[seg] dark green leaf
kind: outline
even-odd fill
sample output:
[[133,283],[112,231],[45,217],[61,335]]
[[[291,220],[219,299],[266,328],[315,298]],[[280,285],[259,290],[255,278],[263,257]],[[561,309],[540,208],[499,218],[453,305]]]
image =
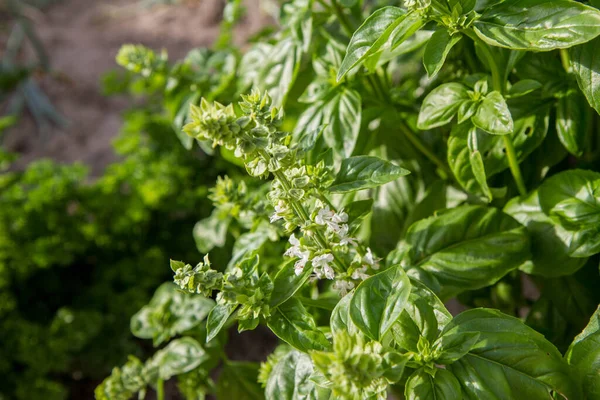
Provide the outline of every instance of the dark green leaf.
[[546,1],[540,0],[508,0],[487,9],[474,24],[475,31],[480,38],[491,45],[509,48],[516,50],[527,50],[546,51],[561,48],[566,48],[589,41],[600,35],[600,11],[573,1],[563,0]]
[[518,97],[523,96],[541,88],[542,88],[542,84],[536,80],[530,79],[524,79],[519,81],[512,85],[508,93],[508,97]]
[[462,398],[461,386],[455,376],[449,371],[442,369],[436,369],[434,378],[422,368],[420,368],[413,373],[407,380],[405,388],[405,398],[408,400],[454,400]]
[[386,334],[399,317],[402,310],[406,307],[411,288],[410,282],[405,272],[398,266],[393,266],[386,270],[364,280],[357,288],[350,302],[350,316],[355,325],[370,338],[378,340]]
[[471,119],[474,125],[483,130],[489,133],[499,135],[506,135],[512,133],[513,129],[514,129],[513,122],[510,112],[502,95],[498,91],[493,91],[484,98],[480,104],[475,114]]
[[566,149],[572,154],[580,158],[586,149],[586,145],[590,143],[588,139],[589,131],[588,124],[591,116],[584,97],[580,93],[576,93],[569,96],[563,97],[558,100],[556,111],[556,128],[559,139]]
[[358,229],[362,222],[371,212],[373,208],[373,199],[368,199],[366,200],[361,200],[353,202],[344,206],[343,211],[348,214],[348,221],[350,235]]
[[577,78],[578,85],[585,96],[589,104],[600,114],[600,55],[597,53],[600,46],[600,38],[598,38],[579,46],[571,47],[570,52],[573,71]]
[[443,334],[434,344],[434,351],[438,351],[439,355],[436,359],[436,363],[446,365],[450,364],[461,358],[470,351],[473,346],[479,341],[479,332],[461,332],[454,334]]
[[300,301],[294,298],[290,298],[273,312],[268,322],[269,327],[278,337],[299,350],[305,352],[312,350],[329,350],[331,345],[322,332],[318,330],[312,315],[308,313]]
[[390,162],[380,158],[372,156],[355,156],[343,160],[339,171],[335,180],[328,189],[331,192],[337,193],[350,192],[376,187],[392,181],[398,178],[409,174],[410,172]]
[[423,61],[426,70],[429,76],[431,77],[437,74],[443,65],[447,56],[454,45],[459,42],[462,37],[460,34],[450,35],[444,26],[435,31],[431,38],[428,42],[425,51]]
[[292,260],[285,263],[275,277],[273,283],[273,291],[271,295],[270,304],[269,302],[271,308],[275,308],[290,298],[299,290],[306,281],[312,272],[312,268],[305,267],[300,275],[296,275],[294,267],[296,260]]
[[519,319],[505,315],[496,310],[484,309],[474,309],[460,313],[446,328],[444,334],[464,332],[480,332],[479,342],[465,356],[447,367],[461,382],[466,382],[461,386],[467,398],[496,398],[500,399],[521,398],[534,400],[551,399],[551,392],[555,391],[569,399],[581,398],[578,386],[572,381],[569,369],[558,350],[540,334],[523,324]]
[[429,93],[424,100],[419,113],[417,125],[419,129],[425,130],[444,125],[450,122],[457,113],[459,108],[463,102],[469,100],[468,88],[460,83],[453,82],[440,85]]
[[575,367],[575,373],[582,385],[585,398],[591,400],[600,398],[600,376],[597,371],[600,371],[600,306],[592,316],[586,328],[575,339],[571,345],[565,357],[569,364]]

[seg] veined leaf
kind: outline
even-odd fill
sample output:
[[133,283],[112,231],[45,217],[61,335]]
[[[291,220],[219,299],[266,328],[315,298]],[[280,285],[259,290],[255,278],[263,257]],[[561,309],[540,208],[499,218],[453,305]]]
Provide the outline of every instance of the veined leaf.
[[494,91],[490,93],[483,99],[474,115],[471,119],[474,125],[483,130],[489,133],[497,135],[504,135],[512,133],[514,127],[512,117],[503,96],[498,91]]
[[308,400],[311,392],[315,390],[315,383],[308,378],[313,374],[314,370],[311,358],[307,354],[294,350],[292,350],[282,357],[273,368],[269,376],[265,390],[266,399],[297,400]]
[[450,51],[455,44],[459,42],[462,37],[460,34],[450,35],[445,27],[442,27],[435,31],[435,32],[426,44],[423,62],[426,70],[429,76],[432,77],[436,75],[442,67]]
[[405,388],[405,398],[408,400],[451,400],[460,399],[462,395],[460,384],[454,375],[450,371],[442,369],[436,369],[435,376],[431,376],[422,367],[414,372],[407,380]]
[[597,371],[600,371],[600,306],[590,319],[589,323],[580,335],[577,336],[569,348],[565,357],[569,364],[575,367],[575,374],[582,385],[585,398],[591,400],[600,398],[600,376]]
[[568,152],[580,158],[583,154],[586,146],[589,143],[588,138],[589,133],[588,122],[591,116],[588,110],[591,111],[587,106],[585,98],[580,93],[576,93],[569,96],[563,97],[558,100],[556,111],[556,128],[559,139]]
[[430,92],[425,98],[420,110],[417,124],[418,128],[423,130],[441,126],[450,122],[456,114],[462,103],[470,99],[468,93],[468,88],[462,84],[454,82],[450,82],[439,86]]
[[575,73],[579,87],[585,96],[589,104],[600,114],[600,56],[597,49],[600,47],[600,37],[581,45],[573,47],[569,50],[574,74]]
[[409,174],[410,172],[388,161],[372,156],[355,156],[343,160],[339,171],[334,182],[328,189],[331,192],[338,193],[351,192],[376,187],[394,180],[398,178]]

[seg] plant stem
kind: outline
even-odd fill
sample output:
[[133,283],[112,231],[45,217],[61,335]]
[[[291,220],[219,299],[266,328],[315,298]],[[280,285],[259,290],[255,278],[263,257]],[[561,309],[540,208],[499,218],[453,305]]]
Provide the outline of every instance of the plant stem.
[[348,36],[351,37],[354,33],[355,29],[354,29],[344,13],[344,11],[340,5],[339,4],[337,0],[331,0],[331,5],[332,3],[333,10],[340,22],[342,26],[342,27]]
[[445,180],[452,176],[453,176],[448,166],[431,151],[427,146],[423,144],[420,140],[412,131],[408,125],[404,121],[400,121],[400,130],[411,143],[426,157],[438,167],[443,174],[442,178]]
[[157,382],[157,386],[156,390],[157,394],[157,400],[164,400],[164,381],[161,379],[160,378]]
[[569,73],[571,72],[571,66],[570,57],[567,49],[560,49],[560,53],[561,61],[563,67],[566,72]]

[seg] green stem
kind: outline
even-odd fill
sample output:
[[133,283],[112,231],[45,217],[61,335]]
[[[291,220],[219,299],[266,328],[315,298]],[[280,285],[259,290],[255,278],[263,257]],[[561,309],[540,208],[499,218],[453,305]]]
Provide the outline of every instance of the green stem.
[[156,390],[157,394],[157,400],[164,400],[165,396],[164,393],[164,381],[161,379],[160,378],[157,382],[157,386]]
[[332,7],[334,12],[338,18],[346,34],[351,38],[355,30],[346,16],[343,9],[339,4],[337,0],[331,0]]
[[445,181],[449,177],[453,176],[448,166],[431,151],[427,146],[422,143],[418,137],[414,134],[410,128],[404,121],[400,121],[400,130],[411,143],[425,156],[439,168],[443,175],[442,177]]
[[[483,55],[486,59],[492,73],[493,89],[503,94],[505,90],[505,83],[504,74],[500,71],[495,59],[487,44],[481,41],[472,31],[468,30],[465,33],[477,43],[479,43]],[[519,192],[521,196],[525,196],[528,193],[522,176],[515,149],[511,139],[510,135],[504,135],[503,140],[506,150],[507,157],[509,162],[509,167]]]
[[570,57],[567,49],[560,49],[560,53],[561,61],[563,67],[566,72],[569,73],[571,72],[571,66]]

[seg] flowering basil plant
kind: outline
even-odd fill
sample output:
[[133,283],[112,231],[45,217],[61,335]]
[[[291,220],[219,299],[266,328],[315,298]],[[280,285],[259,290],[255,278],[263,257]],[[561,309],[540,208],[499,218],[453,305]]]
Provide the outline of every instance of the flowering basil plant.
[[[600,399],[600,283],[598,267],[600,248],[600,62],[600,3],[565,0],[407,0],[401,3],[381,0],[293,0],[283,2],[273,15],[280,28],[259,33],[244,54],[231,45],[231,30],[242,13],[240,0],[228,2],[221,37],[214,50],[196,50],[172,67],[166,58],[140,46],[124,46],[117,61],[164,92],[166,110],[183,145],[191,149],[196,145],[217,161],[238,165],[231,176],[219,178],[210,195],[215,209],[193,230],[199,252],[215,254],[194,266],[181,261],[171,261],[175,281],[159,287],[153,299],[131,319],[132,334],[150,340],[162,348],[144,362],[133,356],[95,390],[98,399],[126,399],[151,387],[164,399],[164,382],[176,376],[181,394],[192,400],[211,394],[224,399],[545,399]],[[263,324],[279,338],[279,347],[262,363],[229,360],[226,354],[227,332],[255,330]]]

